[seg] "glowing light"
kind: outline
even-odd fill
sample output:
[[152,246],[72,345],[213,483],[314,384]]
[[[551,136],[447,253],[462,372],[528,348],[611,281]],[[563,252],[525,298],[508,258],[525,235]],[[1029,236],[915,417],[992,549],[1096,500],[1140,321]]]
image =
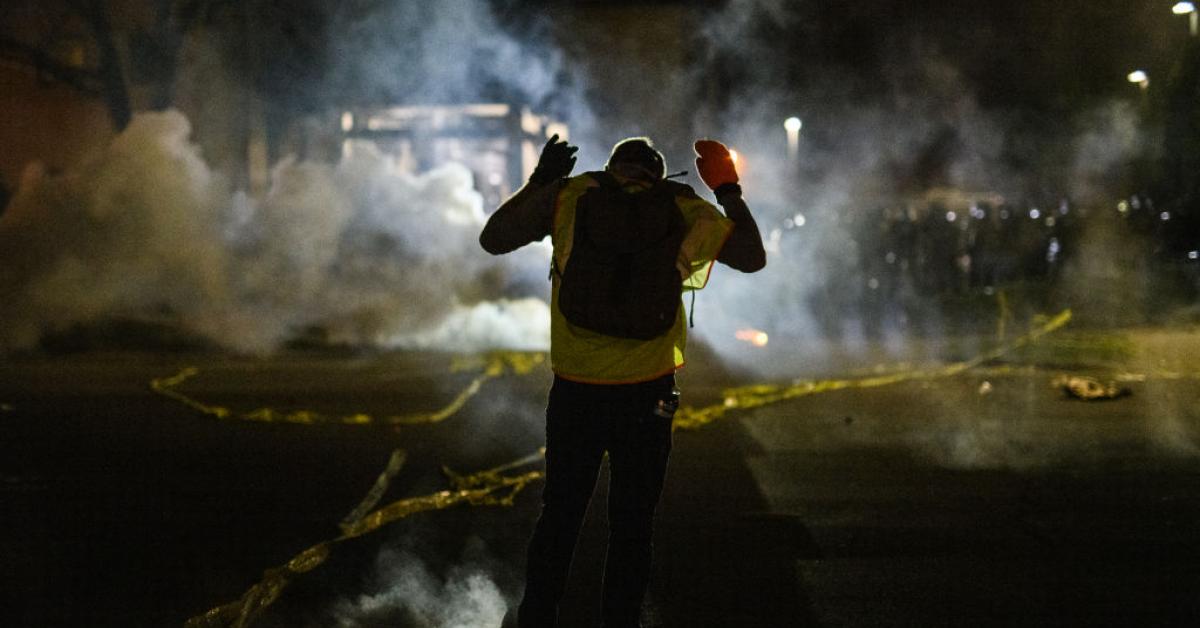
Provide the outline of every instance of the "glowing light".
[[352,130],[354,126],[354,116],[352,112],[347,111],[342,113],[340,123],[343,131],[348,132]]
[[880,283],[877,278],[871,277],[868,281],[868,288],[872,290],[876,290],[880,287]]
[[749,343],[757,347],[764,347],[768,344],[769,338],[767,333],[759,330],[747,328],[739,330],[735,333],[736,339]]
[[1195,260],[1200,259],[1200,250],[1193,250],[1188,252],[1187,257],[1191,260]]
[[733,149],[730,149],[729,152],[732,162],[736,165],[739,160],[739,155],[737,151]]
[[1161,212],[1159,216],[1160,220],[1164,221],[1168,221],[1172,218],[1171,217],[1170,213],[1166,211],[1162,212]]
[[1194,12],[1196,10],[1193,2],[1181,1],[1172,6],[1172,12],[1177,15],[1183,15]]
[[796,227],[803,227],[806,223],[806,219],[804,215],[798,212],[793,218]]
[[953,222],[957,219],[957,215],[954,211],[951,211],[947,212],[945,217],[948,222]]
[[1055,226],[1057,221],[1054,217],[1054,216],[1050,216],[1045,219],[1045,225],[1048,227],[1053,227]]
[[796,117],[789,117],[784,122],[787,138],[788,153],[789,159],[795,160],[798,156],[798,148],[799,134],[802,127],[802,123],[800,119]]
[[1029,217],[1034,220],[1040,219],[1041,215],[1040,210],[1036,208],[1032,208],[1029,212]]
[[1136,70],[1127,74],[1127,80],[1131,83],[1135,83],[1140,84],[1148,81],[1148,76],[1146,72],[1142,70]]
[[1125,213],[1128,211],[1129,207],[1128,203],[1125,201],[1120,201],[1117,206],[1117,210],[1121,213]]

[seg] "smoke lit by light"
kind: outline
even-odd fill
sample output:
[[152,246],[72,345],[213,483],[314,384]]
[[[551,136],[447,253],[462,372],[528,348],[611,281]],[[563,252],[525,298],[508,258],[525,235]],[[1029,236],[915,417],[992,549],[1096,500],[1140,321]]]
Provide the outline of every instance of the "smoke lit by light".
[[769,338],[767,333],[756,329],[747,328],[738,330],[735,334],[736,339],[753,345],[757,347],[763,347],[768,344]]

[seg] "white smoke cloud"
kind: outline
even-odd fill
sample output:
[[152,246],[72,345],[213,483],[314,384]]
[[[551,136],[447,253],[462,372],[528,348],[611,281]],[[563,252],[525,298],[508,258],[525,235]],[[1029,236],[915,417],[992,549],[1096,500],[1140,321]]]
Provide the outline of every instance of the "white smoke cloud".
[[[979,103],[972,81],[953,58],[909,27],[861,45],[878,60],[871,68],[800,62],[794,58],[806,41],[824,41],[819,4],[770,0],[731,0],[702,23],[705,48],[691,75],[702,83],[716,70],[728,70],[738,89],[726,100],[710,98],[694,117],[696,134],[719,136],[740,152],[739,170],[748,202],[768,246],[768,268],[746,279],[721,270],[698,300],[696,334],[719,351],[724,359],[767,376],[787,375],[794,362],[771,355],[774,346],[803,347],[808,365],[832,365],[856,353],[863,361],[907,359],[913,332],[936,337],[946,332],[947,313],[937,298],[920,296],[907,276],[882,310],[871,310],[870,264],[884,257],[876,210],[924,209],[923,194],[935,187],[989,200],[999,198],[1017,207],[1070,200],[1072,206],[1108,206],[1125,193],[1130,163],[1146,150],[1151,131],[1133,103],[1106,102],[1047,128],[1034,116]],[[788,160],[783,120],[792,114],[804,119],[796,160]],[[772,347],[764,352],[735,339],[734,330],[749,327],[769,332]],[[1072,242],[1071,256],[1089,248],[1089,242]]]
[[445,578],[434,573],[414,554],[401,550],[384,549],[377,559],[377,571],[371,591],[350,599],[344,599],[335,604],[333,614],[340,628],[365,628],[373,626],[410,626],[424,628],[492,628],[500,625],[507,609],[507,604],[496,584],[482,571],[472,568],[452,568]]
[[190,125],[181,113],[171,112],[139,114],[103,154],[79,171],[53,177],[31,169],[0,223],[0,282],[9,298],[0,307],[0,349],[30,347],[47,330],[114,317],[165,316],[226,346],[245,351],[268,351],[305,328],[320,327],[335,342],[476,350],[490,348],[544,349],[549,343],[529,322],[549,320],[546,304],[536,299],[485,304],[503,294],[505,285],[543,277],[548,259],[545,247],[531,247],[519,255],[495,258],[483,254],[476,240],[486,216],[468,170],[450,163],[418,176],[401,172],[392,158],[364,143],[335,166],[285,159],[273,170],[270,190],[260,202],[230,191],[227,183],[210,169],[189,137]]

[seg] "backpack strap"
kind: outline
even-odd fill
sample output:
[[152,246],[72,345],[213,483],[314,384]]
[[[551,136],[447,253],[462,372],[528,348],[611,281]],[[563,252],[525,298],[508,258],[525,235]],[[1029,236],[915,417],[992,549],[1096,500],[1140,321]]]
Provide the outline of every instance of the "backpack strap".
[[594,171],[586,173],[603,187],[620,188],[620,184],[614,175],[606,171]]

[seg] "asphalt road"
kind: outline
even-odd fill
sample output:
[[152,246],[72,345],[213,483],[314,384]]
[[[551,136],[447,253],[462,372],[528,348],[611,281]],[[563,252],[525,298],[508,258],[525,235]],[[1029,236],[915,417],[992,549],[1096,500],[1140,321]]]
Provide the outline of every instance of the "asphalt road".
[[[1200,331],[1159,329],[1065,336],[962,374],[866,389],[834,390],[731,414],[697,431],[677,431],[670,475],[660,509],[648,623],[673,627],[818,626],[1200,626],[1200,413]],[[460,412],[435,425],[303,425],[214,418],[150,390],[149,381],[195,365],[199,373],[176,388],[191,398],[244,413],[261,407],[380,417],[441,408],[467,387],[479,371],[455,371],[448,355],[291,355],[259,360],[200,354],[105,353],[10,360],[0,365],[0,555],[6,626],[170,626],[242,596],[271,567],[282,565],[304,549],[339,536],[337,523],[361,500],[398,446],[409,456],[380,504],[448,488],[442,465],[461,472],[485,469],[522,457],[542,445],[541,409],[550,378],[548,369],[487,379]],[[254,626],[478,625],[497,618],[518,594],[525,541],[537,512],[539,484],[534,482],[508,506],[466,505],[413,515],[336,545],[325,561],[293,579]],[[605,533],[603,477],[585,527],[563,614],[563,626],[594,627]],[[681,378],[685,404],[722,403],[722,388],[754,378],[721,370],[710,356],[695,357]],[[1061,371],[1122,379],[1133,395],[1107,403],[1070,400],[1049,383]],[[838,377],[866,376],[847,365]],[[924,360],[962,359],[951,351]]]

